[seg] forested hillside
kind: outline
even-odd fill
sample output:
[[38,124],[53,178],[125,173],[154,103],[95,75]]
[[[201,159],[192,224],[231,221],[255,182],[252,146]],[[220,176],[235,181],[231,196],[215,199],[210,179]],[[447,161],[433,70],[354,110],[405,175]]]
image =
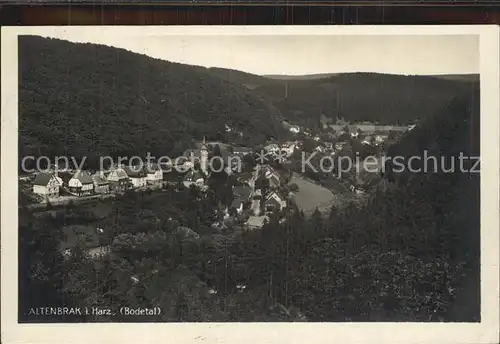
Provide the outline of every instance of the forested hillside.
[[253,89],[268,96],[286,119],[310,126],[318,126],[321,115],[331,118],[341,117],[349,121],[363,121],[378,122],[382,124],[407,124],[434,114],[449,101],[458,94],[467,90],[470,84],[476,83],[478,79],[471,81],[453,80],[444,80],[428,76],[409,76],[363,73],[345,73],[322,78],[302,79],[276,79],[271,83],[264,83]]
[[265,85],[272,85],[276,83],[276,81],[266,77],[240,71],[223,68],[208,68],[208,71],[213,75],[230,82],[242,84],[246,86],[251,89]]
[[207,69],[159,60],[120,49],[92,44],[79,44],[33,36],[19,37],[19,107],[20,155],[53,155],[88,156],[119,155],[145,155],[148,151],[155,155],[167,155],[173,150],[182,151],[191,139],[200,140],[205,134],[208,138],[221,139],[226,135],[224,125],[229,124],[234,135],[241,131],[249,143],[260,142],[267,137],[278,135],[282,128],[275,108],[250,92],[247,88],[237,83],[231,83],[211,75]]
[[[480,176],[478,172],[467,172],[473,165],[472,161],[466,162],[463,171],[458,166],[458,155],[479,157],[479,87],[471,87],[468,92],[457,96],[412,131],[388,152],[391,157],[402,156],[406,162],[412,156],[436,156],[439,169],[420,173],[412,172],[388,173],[387,179],[365,204],[350,206],[342,210],[332,209],[329,220],[324,220],[317,214],[308,222],[305,233],[298,228],[302,220],[297,219],[287,226],[277,226],[278,230],[267,232],[275,238],[265,240],[274,244],[267,249],[286,261],[281,263],[281,283],[274,277],[273,284],[280,284],[281,297],[300,308],[311,320],[324,321],[328,320],[429,321],[480,321],[480,292],[479,288],[480,254]],[[450,170],[450,159],[455,159],[455,170]],[[446,164],[441,168],[441,157],[446,157]]]
[[[474,264],[479,264],[479,253],[480,175],[479,170],[480,142],[479,87],[471,85],[468,94],[453,99],[436,115],[428,118],[403,137],[401,141],[389,148],[388,155],[391,159],[402,158],[404,170],[391,162],[387,164],[385,178],[406,189],[415,201],[431,205],[435,218],[439,220],[438,228],[449,235],[441,244],[441,249],[446,246],[445,251],[458,258],[464,254],[473,259]],[[461,163],[459,159],[461,153],[465,159]],[[410,162],[410,157],[419,157],[417,159]]]
[[[388,173],[386,179],[365,203],[353,203],[342,209],[333,208],[327,219],[317,211],[308,219],[297,211],[288,213],[287,221],[282,222],[275,216],[260,230],[244,232],[240,235],[216,232],[209,226],[214,217],[212,193],[205,199],[195,187],[178,192],[130,193],[113,201],[108,214],[99,219],[76,207],[65,208],[54,218],[49,215],[34,221],[22,208],[20,228],[20,293],[21,307],[63,304],[144,307],[154,304],[162,308],[162,315],[154,320],[174,321],[480,321],[479,303],[479,174],[457,171],[429,173]],[[437,156],[479,155],[479,91],[473,88],[465,95],[457,96],[390,149],[390,156],[423,156],[425,151]],[[64,262],[58,259],[57,242],[63,226],[75,225],[107,228],[101,244],[111,244],[113,255],[95,262],[76,253]],[[201,235],[197,240],[178,234],[178,225],[188,226]],[[114,317],[100,321],[151,321],[150,318]]]

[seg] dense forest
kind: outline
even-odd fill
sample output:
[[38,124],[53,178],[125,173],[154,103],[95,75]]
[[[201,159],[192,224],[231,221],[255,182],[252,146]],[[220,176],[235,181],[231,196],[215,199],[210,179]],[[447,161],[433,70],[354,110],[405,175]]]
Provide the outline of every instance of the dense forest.
[[[159,60],[121,49],[91,44],[83,44],[32,36],[21,36],[19,40],[19,98],[20,156],[34,155],[87,157],[87,162],[91,164],[101,155],[121,156],[144,155],[149,151],[153,155],[177,154],[202,137],[252,146],[270,137],[279,137],[283,135],[282,118],[312,127],[320,126],[320,118],[335,119],[341,117],[349,121],[368,121],[386,124],[406,124],[433,114],[448,101],[461,92],[466,92],[472,81],[440,79],[432,77],[387,75],[361,73],[330,75],[309,79],[274,79],[221,68],[204,68]],[[227,132],[225,124],[229,125],[231,132]]]
[[478,75],[462,76],[454,79],[450,76],[441,78],[430,76],[411,76],[365,73],[351,73],[288,77],[280,77],[276,76],[262,77],[242,72],[218,68],[210,70],[212,74],[225,80],[245,85],[256,93],[262,95],[279,109],[283,117],[295,123],[299,123],[311,127],[319,127],[322,115],[335,122],[337,117],[353,122],[365,121],[383,124],[412,124],[418,120],[434,114],[447,102],[452,100],[456,95],[462,92],[467,92],[470,86],[478,82]]
[[[479,303],[479,174],[456,171],[432,173],[399,173],[390,164],[380,184],[365,203],[353,203],[342,209],[333,208],[326,219],[317,211],[307,219],[298,211],[289,211],[285,223],[274,217],[261,229],[238,234],[217,231],[209,226],[214,214],[212,193],[206,199],[195,189],[146,193],[131,193],[113,201],[110,213],[100,218],[71,206],[60,213],[36,219],[24,209],[20,209],[20,321],[37,321],[24,316],[23,310],[39,305],[62,304],[117,306],[125,304],[131,307],[159,305],[163,313],[154,320],[171,321],[480,321]],[[389,149],[389,156],[424,156],[424,150],[439,157],[456,157],[460,152],[472,156],[479,156],[479,90],[472,86],[468,92],[455,97]],[[113,255],[95,261],[78,252],[65,260],[60,258],[57,245],[63,226],[74,224],[95,226],[98,221],[111,233],[101,239],[103,244],[111,244]],[[98,318],[102,321],[152,321],[151,317],[125,318]],[[179,225],[191,228],[199,237],[178,232]]]
[[[66,41],[23,35],[19,40],[19,98],[20,156],[33,155],[88,157],[88,162],[99,156],[145,156],[147,151],[156,156],[181,152],[195,140],[201,140],[204,135],[209,139],[228,140],[237,139],[251,145],[261,142],[270,137],[277,137],[282,129],[278,110],[240,84],[228,82],[212,75],[205,69],[156,59],[124,50],[100,45],[71,43]],[[226,124],[233,130],[226,133]]]

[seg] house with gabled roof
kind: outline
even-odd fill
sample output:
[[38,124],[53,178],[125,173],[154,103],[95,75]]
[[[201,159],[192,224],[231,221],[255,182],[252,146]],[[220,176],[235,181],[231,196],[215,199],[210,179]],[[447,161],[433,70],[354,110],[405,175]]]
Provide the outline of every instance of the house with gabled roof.
[[264,166],[261,171],[265,178],[269,179],[269,184],[271,188],[276,188],[280,187],[283,177],[281,174],[271,167],[269,166]]
[[37,174],[34,180],[33,185],[33,193],[44,196],[44,197],[51,198],[59,196],[60,188],[62,184],[62,180],[54,173],[41,172]]
[[114,188],[115,189],[124,189],[128,187],[130,181],[128,176],[124,169],[124,166],[118,166],[118,167],[111,169],[111,170],[107,177],[108,182],[110,183],[110,187]]
[[68,183],[69,192],[75,195],[82,196],[87,196],[93,194],[94,190],[94,182],[91,176],[87,171],[83,171],[79,170],[73,176]]
[[280,187],[280,180],[278,176],[276,174],[272,173],[268,178],[270,187],[274,189]]
[[104,194],[109,192],[110,190],[110,185],[105,176],[103,172],[96,172],[93,176],[92,174],[92,179],[94,183],[94,189],[95,193],[99,193]]
[[157,164],[149,164],[145,166],[146,174],[146,183],[152,185],[161,185],[163,182],[163,171],[161,167]]
[[287,141],[282,144],[281,147],[282,152],[283,152],[289,157],[293,154],[296,147],[296,146],[295,142],[291,141]]
[[286,198],[280,193],[276,191],[270,191],[266,196],[264,200],[264,207],[266,211],[270,211],[277,210],[279,211],[287,207],[287,205]]
[[126,166],[125,165],[124,170],[133,186],[137,188],[146,186],[147,182],[147,174],[144,167],[142,166]]
[[246,223],[245,224],[246,229],[248,230],[252,230],[262,228],[269,220],[269,218],[265,215],[261,216],[250,216]]

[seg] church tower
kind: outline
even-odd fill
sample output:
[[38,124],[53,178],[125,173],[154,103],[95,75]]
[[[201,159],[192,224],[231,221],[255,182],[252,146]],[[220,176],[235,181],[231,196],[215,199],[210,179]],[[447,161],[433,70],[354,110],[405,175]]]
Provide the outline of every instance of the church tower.
[[208,161],[209,163],[208,157],[209,153],[207,144],[206,143],[206,139],[204,136],[203,140],[203,144],[201,145],[200,152],[200,163],[201,169],[205,175],[208,175]]

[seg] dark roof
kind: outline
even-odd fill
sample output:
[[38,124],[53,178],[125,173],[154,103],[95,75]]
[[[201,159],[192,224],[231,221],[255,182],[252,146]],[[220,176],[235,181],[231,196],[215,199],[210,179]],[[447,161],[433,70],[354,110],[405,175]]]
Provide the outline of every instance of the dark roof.
[[275,194],[282,200],[285,200],[285,198],[282,194],[281,192],[277,191],[272,191],[266,194],[266,200],[272,199],[271,198],[274,193]]
[[269,179],[271,183],[272,182],[275,186],[279,186],[280,184],[280,182],[278,178],[278,177],[277,178],[275,174],[274,175],[273,173]]
[[275,172],[274,168],[270,167],[272,166],[266,165],[264,167],[263,165],[260,171],[260,173],[264,175],[264,176],[268,173],[273,173]]
[[106,185],[110,183],[106,180],[106,179],[102,177],[97,173],[92,176],[93,182],[97,185]]
[[264,185],[269,185],[268,182],[269,184],[269,179],[264,176],[265,175],[260,175],[260,177],[259,175],[255,181],[256,186],[256,188],[258,184],[259,186],[263,184]]
[[88,172],[82,171],[78,171],[73,175],[73,179],[77,179],[83,184],[93,184],[93,180]]
[[60,177],[61,179],[64,183],[68,183],[68,182],[72,177],[72,175],[68,172],[59,172],[58,175],[59,179]]
[[51,173],[42,172],[37,174],[35,179],[34,181],[34,185],[46,186],[54,175],[55,174]]
[[134,166],[125,166],[124,169],[125,172],[129,178],[141,178],[145,177],[146,173],[144,167]]
[[[126,172],[123,168],[118,168],[113,171],[114,172],[116,172],[118,178],[121,179],[128,179],[128,176]],[[110,173],[112,173],[111,171]]]

